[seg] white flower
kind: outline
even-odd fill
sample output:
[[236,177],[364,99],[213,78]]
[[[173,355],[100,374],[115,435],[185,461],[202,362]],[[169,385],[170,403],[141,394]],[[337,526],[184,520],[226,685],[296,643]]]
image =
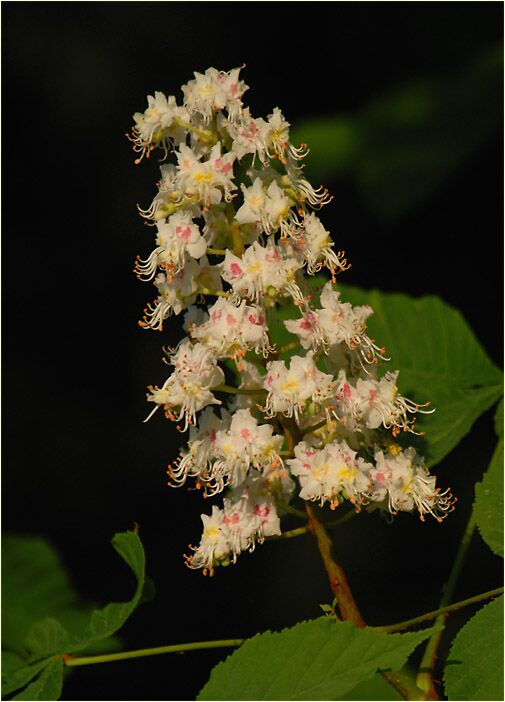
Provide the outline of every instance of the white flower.
[[198,547],[193,549],[195,553],[185,557],[187,565],[191,568],[195,569],[202,568],[205,574],[208,572],[213,575],[215,565],[228,561],[230,546],[228,539],[227,528],[224,522],[224,512],[214,505],[210,516],[202,514],[203,531],[200,543]]
[[227,109],[230,119],[236,120],[240,113],[242,105],[241,98],[243,94],[248,88],[243,81],[239,80],[240,68],[233,69],[228,73],[218,71],[214,68],[208,68],[204,74],[194,72],[195,79],[188,82],[182,89],[184,96],[185,106],[192,114],[197,113],[201,114],[207,124],[218,110]]
[[218,457],[212,468],[212,477],[215,482],[214,492],[220,492],[225,485],[237,486],[244,482],[251,467],[258,471],[258,475],[283,465],[279,453],[284,438],[279,435],[273,435],[273,427],[269,424],[258,425],[257,421],[251,414],[249,409],[239,409],[232,417],[229,430],[217,432],[216,443],[216,453]]
[[347,379],[345,370],[340,369],[336,383],[336,391],[331,403],[331,412],[339,422],[348,429],[352,431],[358,431],[362,430],[362,399],[353,384]]
[[414,419],[409,419],[408,414],[412,414],[417,412],[425,414],[435,411],[422,409],[430,404],[420,405],[415,403],[399,394],[396,383],[399,372],[388,372],[378,380],[371,377],[365,379],[359,378],[356,382],[356,389],[360,402],[359,412],[361,416],[361,420],[367,428],[376,429],[382,424],[385,428],[392,428],[393,436],[399,435],[400,430],[414,432]]
[[304,230],[303,237],[305,244],[305,254],[307,261],[307,269],[309,274],[313,274],[320,270],[325,264],[334,276],[338,270],[344,271],[348,266],[343,252],[336,253],[333,249],[334,243],[331,239],[330,233],[325,229],[318,217],[314,213],[306,214],[303,222]]
[[290,417],[294,416],[298,420],[300,415],[304,410],[308,401],[320,404],[331,397],[335,390],[333,377],[318,370],[314,362],[312,351],[304,357],[294,356],[290,359],[290,366],[288,370],[284,361],[275,361],[267,363],[267,373],[264,379],[264,386],[268,393],[265,408],[268,416],[273,416],[278,412]]
[[168,139],[171,138],[178,142],[183,140],[185,132],[178,122],[180,120],[187,122],[189,116],[186,110],[182,107],[177,106],[175,97],[171,96],[167,99],[162,92],[157,91],[154,96],[147,96],[148,106],[144,113],[135,113],[133,117],[135,122],[130,139],[133,143],[133,150],[141,155],[135,162],[140,162],[144,156],[149,157],[150,152],[156,147],[163,147],[166,157],[168,150]]
[[275,180],[269,186],[267,190],[267,198],[266,209],[268,217],[270,231],[275,231],[280,228],[283,235],[286,236],[290,233],[290,224],[289,220],[290,210],[290,203],[288,198]]
[[398,447],[393,451],[385,454],[381,451],[376,451],[375,456],[376,466],[370,470],[369,475],[372,482],[371,493],[371,500],[381,502],[387,499],[389,511],[394,514],[400,511],[411,511],[416,507],[422,521],[425,514],[430,514],[440,521],[453,509],[454,499],[448,489],[443,492],[435,487],[436,481],[435,476],[430,476],[422,458],[417,456],[414,448],[409,448],[403,451]]
[[331,411],[336,418],[349,429],[357,431],[374,430],[382,426],[387,429],[392,429],[393,436],[398,435],[401,430],[414,433],[414,419],[409,419],[408,415],[417,412],[426,414],[435,411],[422,409],[430,404],[421,405],[417,404],[399,394],[396,383],[398,372],[387,372],[382,378],[378,379],[369,374],[366,378],[348,379],[344,370],[340,370],[338,378],[336,395],[332,398]]
[[289,130],[290,124],[284,118],[280,109],[277,106],[268,117],[268,122],[264,127],[262,137],[267,146],[267,152],[270,158],[277,157],[282,163],[286,162],[285,154],[289,141]]
[[340,442],[334,441],[319,450],[312,448],[305,442],[300,442],[294,449],[296,458],[288,461],[292,474],[298,476],[302,487],[300,497],[307,500],[318,501],[322,506],[325,502],[329,502],[332,508],[337,507],[342,498],[348,499],[358,507],[366,501],[366,497],[371,483],[366,473],[372,466],[358,457],[356,452],[350,449],[345,441]]
[[333,290],[331,280],[324,287],[320,296],[321,309],[317,311],[318,320],[327,340],[328,345],[344,343],[351,349],[355,349],[362,345],[368,348],[372,344],[365,333],[367,318],[374,312],[369,305],[353,307],[350,303],[344,303],[340,301],[340,292]]
[[191,424],[196,424],[196,412],[211,404],[222,404],[212,393],[211,389],[222,384],[224,380],[224,373],[217,365],[217,360],[213,352],[202,344],[193,344],[186,338],[171,355],[171,362],[174,367],[174,371],[165,382],[161,388],[155,387],[149,387],[148,401],[156,404],[155,408],[144,421],[149,419],[160,406],[164,407],[166,416],[173,421],[185,419],[184,430]]
[[171,274],[159,273],[153,281],[160,294],[153,303],[149,303],[144,310],[143,320],[139,322],[140,326],[162,331],[164,319],[173,314],[178,315],[184,309],[195,301],[197,287],[196,277],[200,269],[197,262],[186,254],[185,266],[175,275]]
[[[139,214],[146,219],[157,221],[165,219],[177,209],[181,204],[183,194],[179,188],[178,182],[177,170],[174,164],[160,164],[161,177],[157,184],[158,191],[151,204],[148,208],[144,209],[138,206]],[[192,208],[194,216],[198,216],[199,214],[197,205]]]
[[268,234],[272,234],[280,228],[283,235],[287,236],[293,225],[293,216],[290,209],[291,205],[289,199],[274,179],[266,190],[261,179],[257,177],[250,188],[246,188],[242,183],[241,187],[244,197],[244,203],[237,212],[236,219],[240,224],[255,224]]
[[297,301],[304,300],[300,290],[295,280],[296,271],[300,268],[300,262],[293,258],[283,257],[279,248],[269,241],[265,248],[256,242],[247,248],[241,259],[228,250],[221,266],[221,275],[232,287],[237,296],[246,296],[259,302],[265,294],[289,294]]
[[[266,213],[265,208],[267,199],[263,184],[260,178],[256,178],[252,186],[248,188],[242,183],[241,186],[244,198],[244,202],[237,212],[235,219],[241,224],[251,223],[252,224],[260,223],[265,230],[268,225],[265,218]],[[263,224],[264,218],[266,224]]]
[[321,345],[324,349],[326,346],[326,337],[319,324],[317,312],[307,309],[303,313],[301,318],[285,320],[284,325],[289,332],[298,336],[301,344],[304,349],[312,348],[316,351]]
[[340,302],[340,293],[333,290],[331,280],[324,287],[320,296],[321,308],[313,310],[307,308],[301,319],[284,321],[285,326],[290,332],[299,336],[301,343],[305,349],[311,346],[315,349],[322,347],[324,351],[332,353],[335,348],[344,343],[348,350],[356,355],[360,366],[366,370],[365,364],[369,365],[377,362],[378,358],[386,360],[384,348],[380,348],[366,335],[366,321],[373,311],[370,306],[353,306],[349,303]]
[[228,117],[231,122],[235,122],[241,117],[242,111],[242,102],[241,98],[248,88],[244,81],[239,80],[239,75],[242,68],[235,68],[228,72],[222,71],[218,73],[216,80],[220,85],[225,95],[226,102],[225,107],[228,113]]
[[195,197],[206,207],[220,202],[223,195],[226,201],[232,200],[232,191],[237,190],[233,180],[233,162],[235,158],[234,154],[229,153],[221,155],[221,143],[217,142],[212,148],[207,160],[203,161],[186,144],[181,144],[179,150],[176,154],[178,162],[178,185],[188,198]]
[[157,228],[156,247],[149,257],[145,260],[138,259],[135,266],[138,277],[145,282],[153,279],[159,266],[172,274],[178,274],[182,269],[186,259],[186,253],[193,258],[199,259],[206,253],[207,245],[197,225],[195,225],[190,214],[178,212],[170,217],[167,222],[161,221],[156,223]]
[[[248,480],[242,488],[237,489],[236,493],[246,497],[251,512],[254,518],[254,529],[255,537],[261,544],[266,536],[267,537],[281,534],[280,521],[277,511],[275,499],[271,491],[272,485],[272,480]],[[274,471],[273,476],[277,473]]]
[[232,499],[226,498],[223,500],[224,512],[224,522],[226,526],[226,533],[231,555],[231,562],[235,563],[238,555],[243,551],[248,550],[253,550],[255,545],[255,538],[257,527],[257,521],[248,500],[247,495],[241,495]]
[[237,124],[229,126],[229,133],[233,140],[231,150],[236,156],[239,161],[247,154],[258,155],[261,161],[264,165],[268,164],[269,160],[266,153],[267,147],[264,140],[265,128],[267,123],[261,118],[254,119],[250,114],[249,108],[245,108],[242,112],[240,119]]
[[226,410],[221,410],[222,414],[220,419],[210,407],[206,407],[199,417],[198,426],[189,426],[189,437],[187,450],[182,450],[179,458],[170,465],[167,471],[170,477],[170,485],[177,487],[183,485],[188,477],[195,477],[204,482],[209,480],[209,470],[216,455],[216,438],[218,430],[226,430],[230,421],[230,416]]
[[194,569],[204,569],[204,575],[208,572],[212,575],[216,566],[234,563],[240,553],[247,550],[253,551],[257,542],[263,543],[266,537],[277,535],[281,533],[275,499],[270,493],[267,484],[259,480],[246,482],[234,491],[230,498],[223,499],[223,510],[213,507],[212,516],[202,515],[202,520],[204,527],[200,543],[197,548],[192,547],[194,553],[186,558],[187,565]]
[[238,307],[231,302],[223,298],[219,298],[209,310],[208,318],[204,323],[194,327],[192,331],[192,337],[199,340],[215,350],[219,358],[228,356],[236,358],[244,355],[247,350],[252,349],[261,350],[267,353],[270,348],[265,322],[264,312],[258,307],[250,307],[243,301]]

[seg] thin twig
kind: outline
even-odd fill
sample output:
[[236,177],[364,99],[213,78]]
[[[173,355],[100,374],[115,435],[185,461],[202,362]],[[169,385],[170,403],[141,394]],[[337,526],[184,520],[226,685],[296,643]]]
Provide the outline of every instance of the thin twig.
[[258,395],[265,395],[267,391],[262,388],[237,388],[224,384],[216,386],[212,388],[213,391],[229,393],[230,394]]
[[187,651],[227,647],[239,647],[246,639],[228,639],[226,640],[219,640],[189,643],[172,645],[108,654],[92,656],[77,657],[67,654],[63,658],[65,666],[79,666],[103,663],[168,653],[179,653]]
[[219,256],[225,256],[226,254],[226,250],[222,249],[218,249],[210,247],[207,248],[207,253]]
[[284,539],[295,538],[299,536],[303,535],[309,532],[308,526],[303,526],[301,527],[283,532],[279,535],[274,535],[265,537],[265,541],[272,541]]
[[302,435],[305,435],[317,430],[325,426],[329,423],[327,419],[324,419],[317,423],[301,430]]
[[466,599],[424,614],[417,617],[394,624],[382,626],[373,627],[375,630],[387,633],[393,633],[431,620],[439,616],[445,616],[450,613],[471,605],[503,594],[505,588],[501,587],[474,596]]

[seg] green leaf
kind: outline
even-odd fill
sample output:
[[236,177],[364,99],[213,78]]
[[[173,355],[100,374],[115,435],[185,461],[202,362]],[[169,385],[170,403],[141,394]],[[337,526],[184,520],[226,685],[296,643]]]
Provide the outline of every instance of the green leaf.
[[68,633],[63,627],[58,620],[49,617],[39,621],[32,626],[25,640],[25,646],[33,657],[37,658],[50,655],[56,652],[63,652],[67,645],[69,637]]
[[[121,627],[140,601],[145,583],[144,569],[145,565],[144,553],[139,537],[132,532],[115,534],[112,545],[134,573],[137,580],[137,586],[132,599],[127,602],[110,604],[99,610],[81,604],[71,588],[67,577],[54,551],[43,540],[24,537],[7,537],[4,542],[3,553],[4,586],[2,592],[2,600],[4,617],[3,648],[13,650],[2,651],[2,693],[8,694],[28,683],[34,676],[52,660],[49,656],[77,651],[99,653],[117,649],[117,640],[111,636]],[[56,679],[53,674],[48,681]]]
[[63,661],[61,657],[57,659],[52,659],[35,681],[31,683],[20,693],[13,698],[15,700],[47,700],[51,701],[58,700],[61,695],[63,680]]
[[90,621],[83,634],[69,644],[69,651],[73,652],[84,648],[100,640],[110,636],[120,629],[139,603],[142,595],[145,579],[145,555],[140,539],[134,532],[129,531],[116,534],[112,542],[114,548],[132,570],[137,580],[137,587],[131,600],[120,603],[112,603],[101,609],[93,611]]
[[[25,642],[33,626],[42,619],[51,618],[56,620],[72,637],[82,632],[88,623],[94,607],[90,604],[83,603],[75,592],[56,552],[48,543],[39,537],[15,536],[3,536],[2,543],[2,645],[3,649],[20,654],[26,663],[27,654]],[[96,654],[116,650],[120,644],[116,637],[95,644],[93,650]]]
[[478,529],[484,541],[495,554],[504,558],[504,533],[503,529],[504,515],[503,495],[504,489],[504,449],[503,426],[503,399],[495,415],[495,427],[499,440],[489,466],[481,482],[477,483],[475,487],[475,496],[474,513]]
[[360,701],[366,701],[370,700],[375,702],[382,701],[396,702],[398,700],[404,700],[403,696],[394,688],[379,674],[375,674],[373,678],[360,683],[350,691],[346,692],[344,696],[336,699],[349,701],[353,700]]
[[8,652],[2,652],[2,697],[24,686],[38,674],[42,670],[47,666],[50,660],[46,658],[40,661],[27,665],[24,663],[23,659],[19,659],[20,662],[13,668],[5,665]]
[[43,539],[23,536],[5,536],[2,541],[2,609],[3,613],[2,640],[2,648],[25,655],[24,641],[30,629],[36,621],[48,616],[57,617],[61,622],[61,613],[74,606],[78,606],[78,600],[72,589],[68,578],[55,551]]
[[343,300],[359,305],[370,304],[375,312],[368,320],[368,333],[380,345],[385,345],[390,361],[387,365],[392,370],[400,370],[398,383],[401,393],[420,403],[429,402],[436,411],[429,415],[418,415],[418,428],[426,432],[428,464],[434,465],[450,452],[470,430],[475,420],[503,394],[503,374],[491,361],[459,311],[434,296],[412,298],[402,294],[367,291],[344,285],[338,285]]
[[24,665],[25,659],[17,654],[10,651],[2,650],[1,659],[1,666],[2,678],[5,673],[8,674],[16,670]]
[[499,438],[504,438],[504,400],[502,399],[498,405],[495,413],[494,422],[495,432]]
[[305,700],[338,699],[361,682],[374,676],[378,670],[393,670],[401,668],[417,645],[431,635],[433,629],[407,634],[387,634],[369,629],[359,629],[348,622],[336,622],[326,616],[312,621],[301,623],[280,633],[267,632],[254,637],[213,669],[209,680],[198,696],[198,700]]
[[503,662],[504,658],[503,643],[503,596],[481,608],[477,613],[460,631],[454,640],[450,650],[444,673],[445,690],[449,700],[504,700],[503,679]]

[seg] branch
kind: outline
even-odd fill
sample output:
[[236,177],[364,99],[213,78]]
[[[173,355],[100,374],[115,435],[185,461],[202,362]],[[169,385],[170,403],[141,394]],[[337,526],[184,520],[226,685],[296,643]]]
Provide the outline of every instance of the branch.
[[239,647],[246,639],[229,639],[227,640],[218,640],[171,645],[151,648],[102,655],[79,657],[75,657],[66,653],[63,659],[66,666],[79,666],[111,662],[128,659],[170,653],[177,653],[194,650],[207,649],[226,647]]
[[424,614],[414,618],[390,625],[373,627],[375,630],[387,633],[393,633],[433,619],[439,616],[444,616],[454,611],[456,611],[465,607],[500,595],[504,592],[504,588],[500,587],[471,597],[466,599]]
[[[341,567],[334,559],[332,543],[326,528],[316,517],[310,504],[306,502],[306,509],[308,517],[308,526],[316,539],[323,562],[330,581],[330,586],[337,602],[342,619],[350,621],[360,628],[367,627],[361,615],[350,588],[345,573]],[[423,692],[417,687],[415,679],[407,666],[398,671],[381,673],[382,677],[407,700],[424,700]],[[345,515],[342,520],[346,519],[350,515]]]
[[338,565],[334,559],[332,542],[324,524],[318,520],[314,513],[312,506],[307,501],[306,506],[306,510],[308,517],[308,526],[315,538],[330,582],[331,589],[336,599],[343,620],[349,620],[358,627],[362,628],[367,626],[362,618],[349,586],[345,573],[342,568]]

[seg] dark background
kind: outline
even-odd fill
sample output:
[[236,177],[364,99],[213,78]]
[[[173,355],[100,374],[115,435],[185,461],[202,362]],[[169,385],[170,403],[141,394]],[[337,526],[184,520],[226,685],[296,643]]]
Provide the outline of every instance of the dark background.
[[[3,304],[3,530],[47,536],[57,546],[78,590],[98,603],[130,597],[132,582],[109,544],[113,533],[139,524],[157,596],[138,610],[124,629],[125,647],[134,648],[205,639],[247,636],[270,627],[276,629],[319,615],[319,603],[332,601],[317,551],[308,536],[282,543],[269,543],[211,579],[185,568],[181,554],[200,537],[200,513],[211,511],[198,493],[166,489],[164,469],[177,453],[181,437],[159,414],[146,425],[145,386],[165,379],[160,346],[180,339],[178,321],[161,333],[141,331],[136,322],[154,289],[137,281],[131,272],[134,256],[151,251],[152,231],[142,226],[134,205],[150,203],[158,173],[153,161],[137,166],[125,136],[133,112],[145,110],[147,94],[159,89],[180,99],[180,86],[211,65],[224,70],[246,63],[243,77],[251,88],[244,97],[254,116],[265,116],[278,104],[292,125],[310,116],[352,114],[398,83],[458,70],[485,48],[502,42],[502,3],[399,3],[208,3],[57,3],[3,2],[2,7],[3,55]],[[344,176],[327,183],[336,198],[321,216],[354,263],[344,282],[413,294],[435,293],[460,308],[495,362],[502,364],[502,132],[499,124],[418,206],[395,218],[382,219],[367,204],[356,182]],[[450,484],[460,499],[458,509],[442,526],[402,515],[391,525],[366,513],[341,529],[335,541],[366,620],[377,625],[435,609],[471,506],[473,484],[487,467],[494,441],[490,412],[437,470],[443,485]],[[76,670],[64,688],[64,699],[193,699],[224,651],[158,657]],[[465,597],[501,584],[501,564],[476,537],[456,597]],[[502,78],[496,80],[496,109],[501,116]],[[452,618],[454,628],[465,619]]]

